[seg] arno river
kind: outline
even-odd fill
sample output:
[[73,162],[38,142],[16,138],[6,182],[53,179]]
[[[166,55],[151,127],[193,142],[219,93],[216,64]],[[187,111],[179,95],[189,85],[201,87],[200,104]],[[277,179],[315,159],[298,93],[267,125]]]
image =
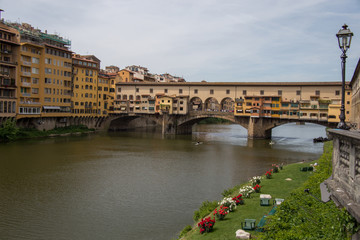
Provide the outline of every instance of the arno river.
[[[305,160],[317,159],[322,153],[323,143],[314,144],[311,139],[325,135],[325,127],[310,124],[304,125],[289,124],[273,129],[273,145],[269,145],[269,140],[251,141],[247,139],[246,130],[238,125],[200,125],[191,136],[164,137],[155,133],[133,132],[103,133],[78,136],[19,141],[0,145],[0,239],[15,240],[64,239],[102,239],[106,240],[119,239],[172,239],[188,224],[193,225],[193,212],[206,200],[220,200],[222,191],[247,180],[252,176],[264,174],[275,163],[293,163]],[[203,143],[197,145],[197,140]]]

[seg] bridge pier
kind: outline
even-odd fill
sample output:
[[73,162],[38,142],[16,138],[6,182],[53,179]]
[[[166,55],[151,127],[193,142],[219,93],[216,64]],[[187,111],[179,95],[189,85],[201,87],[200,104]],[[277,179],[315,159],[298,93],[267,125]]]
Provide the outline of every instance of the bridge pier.
[[253,139],[271,139],[271,129],[270,129],[266,126],[269,125],[264,122],[267,121],[263,118],[251,118],[250,116],[249,120],[248,129],[248,138]]

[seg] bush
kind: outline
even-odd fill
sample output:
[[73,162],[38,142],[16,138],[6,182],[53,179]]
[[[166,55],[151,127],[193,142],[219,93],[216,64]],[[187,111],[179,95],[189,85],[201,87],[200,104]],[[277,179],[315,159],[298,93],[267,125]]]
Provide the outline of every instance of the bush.
[[186,233],[187,233],[192,230],[192,227],[189,225],[187,225],[180,233],[178,239],[180,239],[186,235]]
[[217,201],[209,202],[211,201],[204,201],[199,209],[194,212],[193,218],[195,222],[196,222],[202,218],[203,218],[211,213],[214,209],[218,207],[218,205]]
[[16,138],[18,131],[19,133],[19,129],[16,125],[16,121],[15,121],[8,119],[1,125],[0,132],[0,140],[4,141],[8,141],[13,140]]

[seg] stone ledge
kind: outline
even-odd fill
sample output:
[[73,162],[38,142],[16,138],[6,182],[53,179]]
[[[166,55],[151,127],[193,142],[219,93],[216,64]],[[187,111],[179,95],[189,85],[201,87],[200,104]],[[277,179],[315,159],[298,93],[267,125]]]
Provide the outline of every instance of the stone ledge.
[[331,199],[338,205],[340,205],[346,208],[349,213],[356,219],[359,224],[360,222],[360,204],[358,204],[353,200],[351,199],[343,188],[341,188],[341,185],[334,180],[326,180],[325,183],[331,193]]

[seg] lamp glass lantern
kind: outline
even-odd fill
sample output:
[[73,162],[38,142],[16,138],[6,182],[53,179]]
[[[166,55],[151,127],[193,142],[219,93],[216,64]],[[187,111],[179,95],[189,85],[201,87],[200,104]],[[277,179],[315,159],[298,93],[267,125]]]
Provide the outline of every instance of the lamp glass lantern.
[[350,47],[353,34],[350,30],[346,24],[345,23],[336,35],[338,39],[339,48],[344,52],[346,52]]

